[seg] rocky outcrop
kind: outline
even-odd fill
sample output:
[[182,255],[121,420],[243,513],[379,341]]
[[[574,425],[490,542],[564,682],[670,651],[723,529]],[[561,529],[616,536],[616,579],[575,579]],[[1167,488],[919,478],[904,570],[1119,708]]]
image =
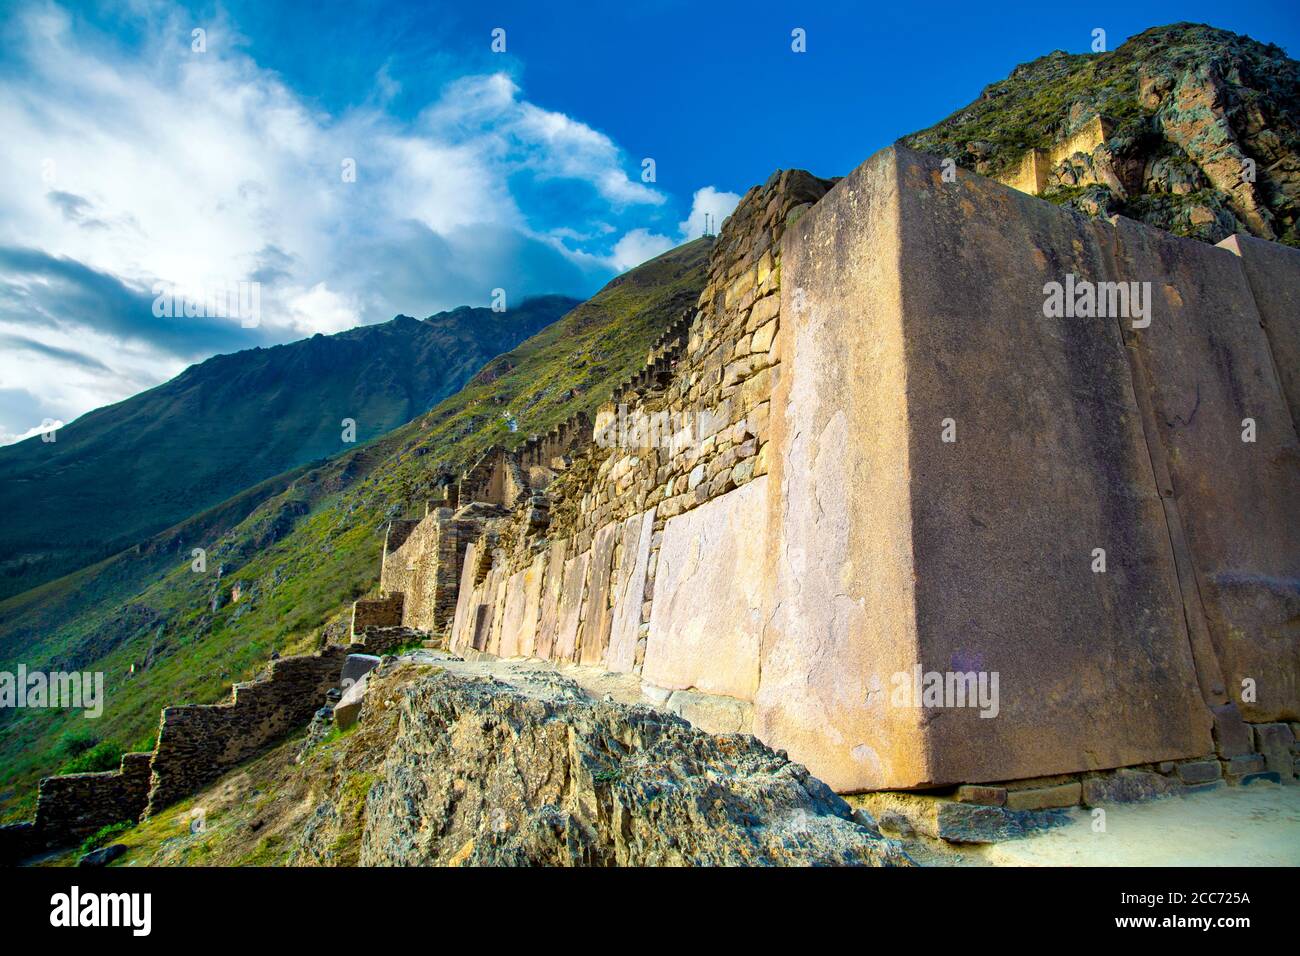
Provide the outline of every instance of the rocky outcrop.
[[299,862],[333,863],[350,821],[362,816],[358,862],[363,865],[911,865],[899,847],[856,819],[847,804],[805,769],[746,734],[708,735],[679,718],[643,707],[593,698],[569,677],[498,662],[490,674],[476,677],[472,665],[449,662],[437,669],[382,667],[373,673],[358,738],[385,742],[381,760],[351,754],[344,760],[369,785],[363,808],[347,799],[357,788],[345,782],[331,789],[302,832]]
[[[1073,55],[1058,51],[1016,68],[1008,79],[989,86],[980,99],[933,127],[903,138],[901,144],[955,160],[956,164],[1099,218],[1121,214],[1184,236],[1217,243],[1237,231],[1297,246],[1300,236],[1300,66],[1278,47],[1203,25],[1182,23],[1148,30],[1108,53]],[[1102,123],[1103,135],[1079,136]]]

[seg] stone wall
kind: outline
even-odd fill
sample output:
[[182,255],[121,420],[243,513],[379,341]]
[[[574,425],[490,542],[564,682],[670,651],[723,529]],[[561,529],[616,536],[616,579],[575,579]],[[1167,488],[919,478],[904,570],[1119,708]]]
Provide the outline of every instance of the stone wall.
[[[1241,261],[1221,250],[1129,222],[1095,223],[967,173],[946,184],[938,161],[900,149],[880,153],[840,184],[801,221],[785,242],[783,302],[803,305],[788,317],[769,490],[770,582],[754,731],[771,746],[786,748],[840,791],[1043,776],[1213,754],[1212,708],[1235,703],[1250,720],[1273,720],[1300,715],[1296,630],[1300,545],[1289,530],[1300,491],[1296,438]],[[1047,318],[1043,312],[1045,285],[1068,275],[1093,282],[1148,281],[1153,297],[1151,326],[1135,329],[1127,318]],[[923,671],[999,673],[1001,709],[991,720],[974,708],[934,709],[893,704],[891,675]],[[1240,441],[1245,417],[1258,421],[1257,442]],[[1095,572],[1096,548],[1105,549],[1106,572]],[[1259,697],[1242,696],[1248,678]]]
[[152,814],[195,792],[306,723],[325,702],[325,693],[339,685],[343,664],[350,652],[374,652],[391,641],[408,644],[412,633],[400,628],[369,630],[366,641],[348,647],[333,645],[315,654],[274,660],[258,680],[235,685],[230,702],[214,705],[186,705],[163,709],[158,740],[154,752],[124,754],[118,771],[51,776],[40,780],[36,813],[32,821],[0,827],[0,865],[14,864],[44,850],[74,845],[104,827]]
[[40,781],[37,807],[34,822],[37,832],[47,845],[56,846],[73,843],[95,833],[105,826],[139,819],[147,807],[151,776],[152,753],[130,753],[123,756],[119,770],[109,772],[72,774],[47,777]]
[[145,812],[150,788],[152,753],[130,753],[124,755],[118,770],[105,772],[70,774],[44,778],[40,781],[36,814],[32,821],[0,827],[0,865],[13,865],[48,849],[76,844],[107,826],[127,821],[134,822]]
[[423,643],[429,636],[427,631],[403,626],[369,629],[360,637],[353,640],[346,650],[350,654],[366,654],[380,656],[391,653],[400,648]]
[[1031,149],[1022,155],[1018,163],[1007,172],[998,177],[999,181],[1012,188],[1030,195],[1040,195],[1045,189],[1052,166],[1048,160],[1047,151],[1039,149]]
[[[1248,721],[1260,723],[1300,718],[1300,539],[1294,532],[1300,493],[1300,445],[1277,370],[1287,356],[1275,355],[1241,258],[1223,250],[1121,219],[1113,229],[1101,229],[1102,242],[1126,276],[1153,278],[1156,306],[1151,328],[1123,331],[1134,366],[1134,386],[1144,407],[1148,451],[1162,492],[1197,671],[1207,701],[1220,705],[1230,696]],[[1300,257],[1292,256],[1272,269],[1273,284],[1294,286],[1300,282]],[[1251,442],[1242,441],[1247,419],[1255,433]]]
[[[1027,151],[1013,168],[997,178],[1005,185],[1031,195],[1041,195],[1048,186],[1056,184],[1081,185],[1104,181],[1097,174],[1092,159],[1096,150],[1108,142],[1112,129],[1112,123],[1102,116],[1093,116],[1065,138],[1048,149],[1035,148]],[[1085,158],[1081,166],[1076,167],[1071,159],[1078,154]]]
[[1250,236],[1234,235],[1217,244],[1240,257],[1263,323],[1272,353],[1274,364],[1291,412],[1293,425],[1300,426],[1300,250]]
[[366,627],[390,627],[400,625],[438,633],[447,627],[454,613],[460,573],[460,562],[468,541],[479,533],[481,527],[478,521],[456,519],[451,508],[433,508],[405,534],[397,547],[384,553],[379,589],[387,596],[382,602],[357,602],[353,614],[363,613],[366,625],[359,628],[354,622],[354,637],[362,634]]
[[[774,348],[780,326],[781,240],[786,228],[825,194],[831,183],[797,169],[775,172],[764,185],[751,188],[722,227],[712,253],[708,278],[692,320],[683,330],[672,329],[651,356],[647,374],[634,387],[618,392],[597,418],[597,447],[589,453],[594,474],[577,466],[556,481],[550,535],[574,537],[573,553],[588,550],[600,529],[656,507],[658,532],[666,521],[767,473],[768,398],[779,375],[779,356]],[[651,426],[665,420],[673,427],[666,436]]]
[[766,503],[768,479],[765,475],[725,495],[667,521],[658,557],[643,672],[645,680],[667,690],[691,690],[752,702],[759,683],[761,618],[766,588],[764,566],[767,550]]
[[152,764],[152,785],[147,813],[153,814],[180,799],[189,796],[292,731],[306,724],[324,703],[326,691],[338,686],[343,663],[350,650],[341,646],[331,646],[318,653],[273,661],[265,675],[255,681],[235,685],[230,702],[213,705],[185,705],[165,708],[162,713],[158,741]]
[[360,600],[354,603],[351,629],[354,637],[360,636],[369,628],[401,626],[403,619],[404,595],[400,591],[381,598]]
[[831,184],[801,171],[783,171],[747,193],[722,228],[712,254],[707,283],[693,314],[669,328],[648,354],[646,368],[618,390],[596,415],[592,444],[546,489],[551,506],[542,534],[503,544],[476,543],[464,564],[450,646],[511,655],[523,652],[640,673],[649,637],[659,548],[668,522],[761,477],[767,470],[768,399],[778,375],[779,358],[774,347],[780,325],[780,241],[786,228],[824,194]]
[[[883,151],[835,186],[802,173],[781,173],[747,195],[720,234],[697,311],[651,350],[646,368],[597,412],[593,446],[573,457],[545,491],[549,509],[487,519],[464,553],[449,643],[454,650],[537,657],[640,674],[647,697],[715,730],[752,730],[842,791],[1004,781],[1177,761],[1254,760],[1261,751],[1244,719],[1269,727],[1300,716],[1297,688],[1300,555],[1288,519],[1300,494],[1296,433],[1279,370],[1294,366],[1296,327],[1288,296],[1300,285],[1298,257],[1268,249],[1220,250],[1130,223],[1100,224],[967,173],[945,183],[937,161],[900,149]],[[1045,284],[1069,275],[1090,283],[1149,282],[1152,324],[1135,328],[1129,317],[1047,318]],[[895,677],[930,672],[999,675],[998,715],[891,703]],[[696,430],[656,442],[650,424],[666,412]],[[1245,418],[1259,426],[1254,442],[1240,442]]]

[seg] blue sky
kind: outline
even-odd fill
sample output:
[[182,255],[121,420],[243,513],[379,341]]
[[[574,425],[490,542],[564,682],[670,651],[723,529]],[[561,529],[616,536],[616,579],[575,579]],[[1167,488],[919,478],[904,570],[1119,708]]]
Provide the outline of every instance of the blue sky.
[[[953,112],[1019,63],[1058,49],[1084,53],[1101,26],[1111,49],[1148,26],[1193,19],[1300,50],[1300,18],[1293,4],[1091,4],[1084,8],[925,4],[640,2],[635,4],[311,2],[192,4],[143,0],[107,5],[0,0],[0,152],[11,174],[0,189],[0,444],[30,433],[45,419],[63,421],[156,384],[212,354],[467,304],[487,305],[494,288],[505,288],[509,301],[548,291],[587,296],[615,274],[700,232],[705,212],[724,217],[741,193],[779,167],[800,166],[824,176],[844,174],[877,149]],[[225,318],[156,317],[150,308],[160,287],[193,299],[249,279],[260,283],[261,321],[252,329]],[[790,30],[807,33],[807,53],[791,53]],[[495,28],[505,29],[505,53],[491,48]],[[654,182],[641,175],[646,158],[655,161]],[[354,183],[341,174],[354,161]]]

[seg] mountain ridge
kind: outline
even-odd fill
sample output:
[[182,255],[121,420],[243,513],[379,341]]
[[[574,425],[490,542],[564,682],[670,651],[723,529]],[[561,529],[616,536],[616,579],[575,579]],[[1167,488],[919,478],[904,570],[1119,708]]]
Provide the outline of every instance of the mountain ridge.
[[[0,598],[7,597],[101,560],[276,474],[345,450],[344,418],[355,421],[353,441],[364,443],[415,417],[458,389],[486,363],[560,317],[579,302],[564,296],[541,296],[500,314],[486,308],[460,307],[421,320],[402,315],[390,321],[278,345],[213,356],[161,384],[122,401],[87,413],[60,429],[51,443],[37,436],[0,449],[0,507],[13,516],[0,534]],[[132,489],[131,498],[120,496],[119,489]]]

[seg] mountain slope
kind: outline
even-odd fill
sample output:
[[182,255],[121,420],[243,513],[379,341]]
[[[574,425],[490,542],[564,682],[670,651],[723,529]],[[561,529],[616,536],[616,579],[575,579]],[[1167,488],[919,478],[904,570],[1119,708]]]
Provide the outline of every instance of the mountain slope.
[[[588,301],[483,369],[470,383],[427,413],[371,443],[268,483],[254,511],[232,525],[213,513],[169,530],[142,547],[0,603],[0,670],[22,661],[34,669],[52,662],[105,672],[106,698],[104,716],[90,723],[74,713],[46,710],[9,711],[0,715],[0,816],[21,816],[30,811],[34,782],[63,763],[63,743],[87,732],[125,747],[145,745],[157,727],[159,709],[167,704],[219,701],[233,682],[253,676],[273,651],[285,653],[311,648],[322,638],[322,627],[341,640],[351,602],[375,585],[386,521],[431,494],[440,471],[467,466],[494,444],[517,444],[584,411],[590,413],[645,360],[646,352],[661,333],[695,303],[703,287],[711,239],[687,243],[618,277]],[[189,547],[208,549],[207,571],[190,570]],[[240,585],[240,600],[230,600],[234,585]]]
[[1095,216],[1121,214],[1178,234],[1215,242],[1237,231],[1300,246],[1300,65],[1278,47],[1204,25],[1181,23],[1147,30],[1109,53],[1073,55],[1058,51],[1016,68],[1007,79],[987,86],[980,98],[931,128],[901,138],[902,145],[954,159],[957,164],[988,176],[1009,172],[1030,148],[1052,148],[1099,115],[1115,123],[1106,144],[1090,155],[1062,162],[1052,171],[1044,197]]
[[420,321],[403,315],[384,323],[268,348],[216,356],[181,373],[177,378],[119,403],[90,412],[58,431],[54,443],[35,437],[0,450],[0,511],[8,516],[0,533],[0,598],[10,596],[118,552],[192,514],[283,471],[345,450],[342,421],[355,420],[355,441],[363,443],[413,418],[456,390],[485,363],[559,318],[578,302],[560,295],[532,299],[507,312],[464,307]]

